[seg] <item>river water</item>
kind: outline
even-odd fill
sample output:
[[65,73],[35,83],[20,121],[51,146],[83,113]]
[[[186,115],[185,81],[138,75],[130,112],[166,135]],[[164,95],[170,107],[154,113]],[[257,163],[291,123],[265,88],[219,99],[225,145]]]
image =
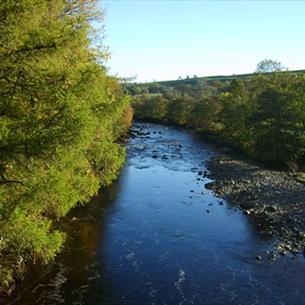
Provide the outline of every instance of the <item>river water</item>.
[[256,224],[239,210],[231,206],[203,186],[211,181],[200,173],[206,170],[205,162],[217,153],[208,145],[203,142],[193,133],[155,124],[135,123],[133,129],[139,135],[129,139],[127,161],[117,182],[107,189],[102,191],[88,206],[74,210],[65,222],[64,229],[69,233],[66,247],[54,262],[46,266],[35,266],[30,269],[24,281],[6,303],[18,305],[51,305],[55,304],[80,305],[144,305],[148,304],[165,305],[188,305],[192,304],[225,305],[246,304],[273,305],[305,305],[305,263],[303,257],[293,261],[289,256],[280,257],[274,261],[267,259],[266,251],[272,249],[273,241],[260,236]]

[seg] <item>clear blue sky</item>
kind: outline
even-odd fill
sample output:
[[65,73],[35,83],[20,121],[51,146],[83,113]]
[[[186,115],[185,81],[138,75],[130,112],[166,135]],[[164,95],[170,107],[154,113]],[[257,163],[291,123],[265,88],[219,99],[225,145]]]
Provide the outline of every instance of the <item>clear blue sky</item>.
[[100,3],[106,11],[105,25],[106,35],[104,42],[110,49],[112,57],[108,63],[111,73],[124,77],[137,76],[137,81],[163,80],[196,75],[201,76],[245,73],[254,71],[258,62],[264,58],[279,60],[290,69],[305,69],[305,1],[226,1],[182,0],[178,1],[168,0],[140,0],[136,1],[122,0],[104,0]]

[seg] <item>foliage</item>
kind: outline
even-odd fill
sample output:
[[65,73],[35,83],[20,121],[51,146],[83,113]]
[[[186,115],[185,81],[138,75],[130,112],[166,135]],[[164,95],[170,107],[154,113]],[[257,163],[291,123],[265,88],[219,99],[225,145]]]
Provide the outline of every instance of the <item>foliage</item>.
[[117,177],[117,173],[124,159],[124,150],[116,141],[130,124],[132,114],[128,108],[128,101],[116,79],[108,76],[106,70],[102,64],[108,55],[101,49],[93,46],[94,33],[89,23],[99,16],[96,1],[86,0],[21,0],[0,2],[0,173],[0,231],[4,246],[0,250],[0,255],[20,255],[28,259],[48,261],[55,256],[62,246],[64,239],[63,233],[53,229],[53,221],[67,214],[78,203],[86,203],[101,185],[107,185]]
[[[162,121],[191,127],[201,132],[212,134],[217,138],[225,141],[236,147],[251,157],[275,166],[287,166],[303,164],[305,159],[305,76],[301,73],[277,72],[283,69],[281,64],[275,61],[265,60],[258,65],[260,73],[255,73],[249,78],[236,78],[229,82],[215,82],[204,87],[199,90],[198,86],[191,87],[190,85],[180,84],[173,88],[169,88],[166,94],[160,94],[159,99],[166,98],[167,111],[162,108],[162,113],[166,113]],[[142,98],[138,95],[134,104],[135,116],[147,119],[153,119],[152,113],[158,113],[161,109],[158,105],[154,105],[149,97]]]
[[279,72],[285,70],[286,68],[278,61],[273,60],[269,59],[265,59],[258,63],[256,70],[256,72],[261,73],[270,73]]
[[190,115],[188,124],[194,128],[198,131],[205,132],[212,132],[210,131],[217,132],[221,128],[221,124],[218,119],[222,106],[218,97],[214,95],[207,95],[195,101],[195,103]]
[[252,140],[251,128],[248,128],[249,117],[253,111],[253,104],[250,99],[251,94],[246,85],[244,81],[236,79],[231,82],[223,93],[220,94],[220,97],[222,108],[221,112],[219,114],[219,119],[223,125],[222,134],[222,138],[231,143],[237,147],[247,152],[250,152]]
[[178,125],[186,125],[189,119],[189,117],[193,107],[193,102],[192,98],[186,95],[175,97],[169,102],[168,106],[168,110],[167,111],[168,115],[167,119],[168,121]]
[[144,95],[137,99],[136,97],[134,100],[134,107],[139,110],[138,113],[138,118],[141,119],[149,119],[155,121],[160,121],[164,120],[167,114],[167,103],[168,103],[167,99],[162,96],[159,94],[156,95],[154,94],[152,95]]
[[277,74],[267,77],[263,77],[257,81],[261,84],[265,82],[265,86],[260,88],[257,95],[254,100],[256,108],[252,115],[251,121],[253,130],[253,136],[254,140],[253,147],[254,153],[257,158],[270,163],[278,163],[280,164],[298,161],[303,157],[305,150],[305,76],[284,75]]

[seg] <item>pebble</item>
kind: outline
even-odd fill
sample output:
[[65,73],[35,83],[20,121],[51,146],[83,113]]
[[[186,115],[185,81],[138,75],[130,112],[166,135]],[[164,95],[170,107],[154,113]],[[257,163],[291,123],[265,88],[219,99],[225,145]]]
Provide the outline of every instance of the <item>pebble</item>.
[[[284,171],[279,171],[268,169],[241,158],[227,155],[212,158],[208,163],[208,178],[215,180],[204,185],[207,189],[211,189],[224,198],[228,198],[229,202],[238,204],[246,215],[252,214],[255,219],[255,223],[258,228],[263,228],[264,234],[277,237],[277,246],[281,243],[283,247],[277,249],[277,252],[284,255],[302,250],[305,246],[305,185],[296,183],[294,176]],[[223,206],[223,201],[218,203]]]

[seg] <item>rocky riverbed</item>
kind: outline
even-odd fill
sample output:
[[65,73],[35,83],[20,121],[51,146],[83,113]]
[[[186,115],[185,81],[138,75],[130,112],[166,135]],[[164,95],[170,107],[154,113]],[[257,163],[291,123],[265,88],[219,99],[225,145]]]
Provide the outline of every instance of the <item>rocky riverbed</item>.
[[294,259],[297,254],[304,253],[305,241],[305,185],[297,181],[294,176],[288,172],[269,169],[240,157],[228,154],[224,154],[213,158],[208,162],[209,177],[215,181],[206,186],[211,189],[218,195],[224,198],[232,205],[241,208],[255,223],[259,228],[262,235],[274,237],[275,241],[275,252],[270,254],[271,259],[275,259],[277,254],[284,255],[289,254]]

